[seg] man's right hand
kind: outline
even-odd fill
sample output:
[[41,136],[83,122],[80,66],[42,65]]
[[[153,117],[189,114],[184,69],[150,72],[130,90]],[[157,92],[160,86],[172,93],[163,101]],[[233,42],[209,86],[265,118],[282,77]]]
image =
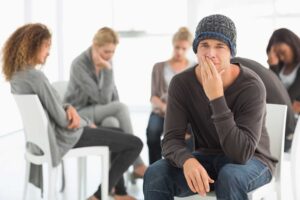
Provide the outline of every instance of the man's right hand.
[[190,159],[186,160],[183,166],[183,169],[184,175],[190,189],[195,193],[197,192],[199,195],[203,196],[207,195],[205,194],[210,191],[210,187],[209,185],[210,183],[214,183],[214,180],[211,179],[207,173],[207,172],[204,167],[200,164],[198,160],[194,158],[188,158]]

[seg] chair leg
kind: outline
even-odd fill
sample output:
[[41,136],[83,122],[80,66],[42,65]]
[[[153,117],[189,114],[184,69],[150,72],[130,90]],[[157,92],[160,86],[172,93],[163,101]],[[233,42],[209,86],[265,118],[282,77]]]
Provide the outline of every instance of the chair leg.
[[85,157],[79,157],[78,160],[78,199],[81,200],[86,198],[86,172],[87,158]]
[[108,179],[109,173],[109,153],[108,149],[106,149],[104,155],[102,155],[101,166],[102,164],[101,170],[102,168],[101,175],[102,178],[101,185],[102,183],[101,188],[101,199],[104,200],[108,200],[108,189],[109,177]]
[[47,198],[48,200],[52,200],[56,199],[56,176],[57,176],[56,172],[57,172],[56,168],[51,167],[53,166],[48,166],[48,189]]
[[27,192],[28,186],[27,188],[29,180],[30,164],[28,161],[24,161],[26,162],[25,173],[25,178],[24,187],[23,196],[23,200],[26,200],[27,198]]

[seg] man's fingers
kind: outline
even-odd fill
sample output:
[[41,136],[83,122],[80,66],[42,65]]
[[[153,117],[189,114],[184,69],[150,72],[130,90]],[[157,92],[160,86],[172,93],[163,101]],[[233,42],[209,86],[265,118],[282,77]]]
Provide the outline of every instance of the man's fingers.
[[196,193],[197,192],[196,189],[195,189],[193,184],[190,178],[188,177],[186,177],[186,178],[188,185],[192,192]]
[[202,83],[205,83],[207,79],[206,77],[206,73],[203,66],[200,67],[200,72]]
[[211,59],[209,57],[205,57],[206,66],[206,70],[209,77],[212,77],[214,74],[214,70],[213,72],[214,65],[212,63]]
[[209,192],[210,190],[209,182],[209,178],[208,175],[202,175],[201,173],[201,178],[204,186],[205,192]]
[[197,185],[198,191],[197,191],[200,195],[204,195],[206,194],[203,181],[201,177],[201,175],[198,171],[196,178],[195,176],[195,180]]
[[217,75],[218,73],[217,69],[216,68],[211,59],[207,58],[207,62],[210,70],[213,76]]

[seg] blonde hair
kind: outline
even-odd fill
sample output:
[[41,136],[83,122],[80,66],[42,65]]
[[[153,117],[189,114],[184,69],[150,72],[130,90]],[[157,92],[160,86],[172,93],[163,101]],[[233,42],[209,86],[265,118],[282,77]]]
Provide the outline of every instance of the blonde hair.
[[193,37],[192,35],[188,29],[187,27],[181,27],[173,36],[173,41],[172,39],[173,44],[177,41],[183,41],[181,40],[188,41],[191,45],[193,41]]
[[98,46],[102,46],[109,43],[112,43],[116,45],[119,43],[119,38],[116,32],[112,29],[108,27],[104,27],[100,29],[99,29],[95,35],[94,34],[93,43],[94,44]]
[[38,23],[32,24],[27,24],[20,27],[14,32],[12,34],[8,39],[4,45],[2,50],[3,56],[2,55],[3,66],[2,71],[5,77],[5,79],[9,81],[14,73],[25,69],[34,66],[29,66],[38,64],[37,55],[39,51],[44,40],[51,39],[51,33],[45,25]]

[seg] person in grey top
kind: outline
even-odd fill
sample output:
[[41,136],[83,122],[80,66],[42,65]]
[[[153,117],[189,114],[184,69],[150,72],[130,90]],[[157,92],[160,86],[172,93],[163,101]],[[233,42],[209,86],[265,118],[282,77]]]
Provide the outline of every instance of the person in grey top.
[[[247,193],[271,181],[274,168],[277,161],[270,153],[270,143],[265,124],[266,108],[266,91],[263,83],[256,73],[245,67],[230,63],[230,59],[236,55],[236,29],[232,20],[225,16],[217,14],[208,16],[202,19],[197,26],[193,46],[193,50],[197,56],[198,64],[192,68],[174,76],[170,84],[168,94],[168,101],[165,120],[165,133],[162,143],[162,148],[164,159],[158,161],[148,168],[144,177],[144,192],[145,200],[151,200],[174,199],[174,196],[187,196],[197,193],[204,197],[208,191],[214,190],[218,199],[235,200],[248,199]],[[187,149],[184,140],[185,131],[189,123],[191,124],[195,141],[195,152],[191,153]]]
[[[147,143],[149,151],[149,164],[151,164],[158,160],[162,158],[161,151],[161,137],[163,133],[163,129],[164,119],[167,101],[167,93],[169,84],[173,76],[181,72],[195,64],[185,56],[192,45],[193,37],[189,30],[185,27],[181,27],[174,35],[172,41],[173,49],[173,53],[171,58],[163,62],[159,62],[155,64],[152,71],[151,92],[151,96],[150,100],[152,105],[152,111],[149,118],[147,129],[146,128]],[[187,134],[187,137],[190,137],[190,134]]]
[[[116,127],[121,129],[126,133],[133,134],[133,130],[128,109],[127,106],[120,102],[113,75],[112,62],[111,60],[114,54],[117,45],[119,41],[118,37],[115,31],[107,27],[103,27],[97,31],[93,39],[92,45],[86,50],[74,59],[71,65],[70,78],[66,94],[65,95],[64,102],[71,104],[77,109],[80,115],[88,118],[98,126],[111,127]],[[139,157],[134,163],[134,174],[138,177],[143,177],[146,167],[142,159]]]
[[[112,156],[112,160],[109,173],[109,191],[111,192],[124,173],[137,157],[142,149],[142,143],[140,139],[134,136],[126,134],[118,130],[114,130],[103,128],[98,128],[86,118],[79,116],[75,108],[67,104],[63,104],[59,96],[46,77],[43,72],[37,69],[39,64],[44,64],[48,56],[51,43],[51,35],[47,27],[42,24],[37,23],[33,24],[27,24],[17,29],[9,38],[6,42],[3,49],[3,73],[6,79],[10,82],[12,94],[36,94],[39,98],[47,116],[49,121],[48,131],[50,143],[51,154],[53,161],[53,165],[56,166],[61,162],[63,156],[72,148],[76,148],[90,146],[108,146]],[[41,169],[33,165],[30,172],[30,182],[39,187],[42,187],[42,182]],[[101,196],[101,185],[98,189],[88,200],[99,200]],[[126,199],[127,195],[124,196],[116,195],[114,199]],[[34,148],[31,149],[36,153],[41,153]]]

